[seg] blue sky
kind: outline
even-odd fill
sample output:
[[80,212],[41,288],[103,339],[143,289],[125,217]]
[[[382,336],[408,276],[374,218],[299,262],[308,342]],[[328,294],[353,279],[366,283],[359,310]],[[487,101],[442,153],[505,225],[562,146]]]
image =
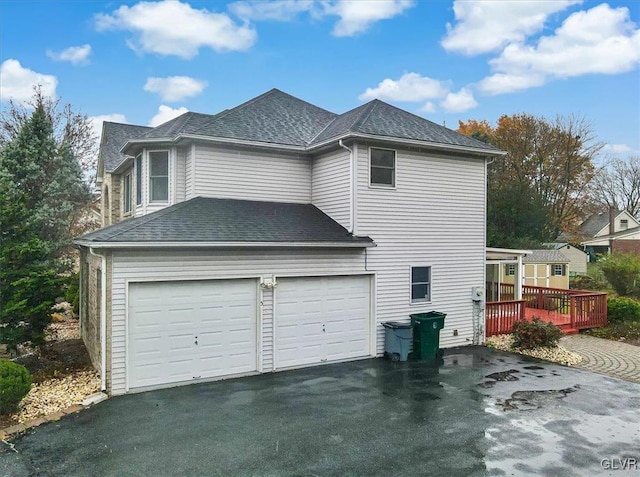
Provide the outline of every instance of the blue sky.
[[503,114],[524,113],[547,116],[578,114],[590,121],[599,141],[606,143],[603,154],[640,155],[640,2],[633,0],[607,2],[566,0],[550,1],[516,1],[306,0],[211,2],[53,1],[3,0],[0,6],[0,97],[3,109],[9,96],[20,102],[29,98],[32,85],[40,82],[48,92],[93,118],[97,128],[103,119],[140,124],[158,124],[186,110],[215,114],[275,87],[339,114],[375,97],[455,129],[458,119],[485,119],[493,123]]

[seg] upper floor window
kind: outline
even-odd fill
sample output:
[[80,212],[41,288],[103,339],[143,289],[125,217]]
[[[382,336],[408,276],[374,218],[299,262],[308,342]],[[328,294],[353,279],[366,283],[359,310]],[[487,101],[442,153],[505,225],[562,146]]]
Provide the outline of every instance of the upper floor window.
[[411,302],[416,303],[430,301],[431,299],[431,267],[427,266],[420,266],[416,267],[411,267]]
[[395,187],[396,152],[394,150],[374,148],[370,148],[370,185],[379,185]]
[[135,159],[135,164],[136,186],[136,205],[142,205],[142,156],[140,153]]
[[125,214],[131,213],[132,209],[132,180],[131,173],[129,173],[124,176],[123,181],[123,210]]
[[621,219],[620,222],[620,229],[623,230],[627,230],[628,228],[628,220],[626,219]]
[[149,153],[149,181],[150,201],[168,201],[168,182],[169,176],[168,172],[169,164],[168,151],[155,151]]

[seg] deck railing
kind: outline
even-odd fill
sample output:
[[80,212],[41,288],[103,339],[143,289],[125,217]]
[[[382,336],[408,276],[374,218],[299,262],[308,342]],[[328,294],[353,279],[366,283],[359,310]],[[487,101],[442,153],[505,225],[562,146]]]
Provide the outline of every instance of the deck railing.
[[510,300],[512,301],[490,302],[486,302],[485,309],[486,336],[491,336],[501,334],[510,333],[515,321],[524,319],[525,315],[525,304],[524,300]]
[[[562,316],[567,327],[575,330],[605,326],[607,322],[607,293],[552,288],[524,285],[522,289],[522,300],[511,300],[495,302],[487,302],[485,310],[486,332],[487,336],[511,332],[511,328],[515,320],[537,315],[534,310],[539,310],[540,317],[553,317],[553,322]],[[500,284],[501,297],[514,297],[514,284]]]

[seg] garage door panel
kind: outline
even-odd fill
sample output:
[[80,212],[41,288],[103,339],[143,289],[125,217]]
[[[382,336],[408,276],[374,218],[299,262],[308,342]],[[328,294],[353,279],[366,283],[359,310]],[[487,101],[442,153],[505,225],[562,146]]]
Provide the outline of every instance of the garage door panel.
[[370,276],[337,276],[333,277],[298,278],[280,279],[276,295],[276,366],[280,368],[354,358],[369,355],[370,323]]
[[130,388],[151,386],[191,380],[195,377],[207,378],[254,371],[257,369],[257,284],[255,280],[210,280],[149,283],[131,283],[129,289],[129,313],[128,368]]

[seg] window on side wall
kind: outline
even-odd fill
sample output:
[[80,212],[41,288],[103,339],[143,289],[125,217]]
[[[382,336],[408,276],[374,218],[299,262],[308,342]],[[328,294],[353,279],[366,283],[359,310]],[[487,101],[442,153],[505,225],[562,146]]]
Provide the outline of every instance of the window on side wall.
[[164,202],[168,201],[168,151],[155,151],[149,153],[149,197],[151,202]]
[[621,219],[620,222],[620,229],[623,230],[627,230],[628,228],[628,219]]
[[508,276],[515,276],[516,268],[516,264],[506,264],[505,267],[505,275]]
[[419,266],[415,267],[411,267],[411,302],[414,303],[427,302],[431,300],[431,267],[427,266]]
[[373,185],[380,186],[395,187],[396,175],[396,153],[394,150],[374,148],[370,148],[370,184]]
[[142,205],[142,155],[140,154],[136,157],[135,162],[136,188],[136,205]]
[[131,192],[132,180],[131,173],[124,175],[123,182],[123,209],[125,214],[131,213],[132,209],[132,197]]
[[553,276],[564,276],[566,273],[566,266],[562,264],[554,264],[553,267]]

